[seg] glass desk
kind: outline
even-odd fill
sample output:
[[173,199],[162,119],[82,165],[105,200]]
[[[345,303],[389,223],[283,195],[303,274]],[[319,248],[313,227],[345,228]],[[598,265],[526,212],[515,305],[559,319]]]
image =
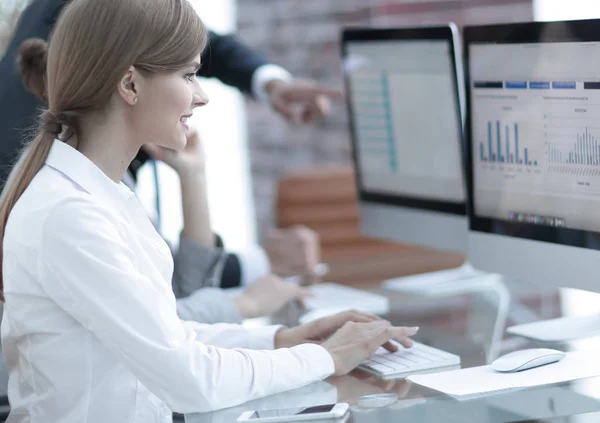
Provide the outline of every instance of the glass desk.
[[[354,423],[395,422],[427,423],[432,422],[471,422],[475,423],[540,422],[583,423],[600,422],[600,378],[591,378],[568,383],[526,389],[462,401],[404,380],[382,380],[359,370],[343,377],[335,377],[292,391],[260,399],[229,409],[208,413],[185,415],[187,423],[213,422],[234,422],[242,412],[253,409],[270,409],[309,406],[347,401],[351,407],[347,421]],[[559,345],[543,345],[524,339],[504,336],[504,328],[508,325],[562,316],[600,313],[600,294],[586,293],[570,290],[553,291],[520,283],[505,282],[504,289],[489,288],[432,297],[416,296],[410,297],[378,289],[373,291],[387,295],[390,299],[390,312],[385,318],[398,325],[421,326],[416,340],[461,356],[463,368],[488,364],[498,356],[519,349],[543,346],[567,351],[577,349],[600,349],[600,337]],[[356,404],[363,394],[396,393],[399,399],[396,403],[383,408],[363,409]],[[276,318],[289,324],[302,312],[296,307],[291,307]],[[510,296],[510,306],[506,301]]]

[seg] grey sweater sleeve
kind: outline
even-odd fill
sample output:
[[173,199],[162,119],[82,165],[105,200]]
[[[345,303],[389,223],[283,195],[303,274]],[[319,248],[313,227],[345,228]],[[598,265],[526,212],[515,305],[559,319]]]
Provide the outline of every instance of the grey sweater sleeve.
[[227,255],[223,249],[216,247],[206,247],[181,236],[178,250],[174,254],[174,272],[172,282],[175,295],[177,299],[177,313],[180,319],[210,324],[215,323],[241,323],[242,317],[231,296],[223,290],[217,287],[221,278],[223,268]]
[[231,296],[223,290],[219,288],[206,287],[198,290],[191,295],[177,300],[177,313],[180,319],[188,321],[193,321],[210,324],[217,323],[234,323],[238,324],[242,322],[242,317]]
[[227,254],[223,249],[215,247],[209,247],[203,246],[182,236],[181,235],[178,249],[174,254],[174,270],[172,282],[173,288],[176,298],[182,298],[190,295],[200,288],[219,286],[220,280]]

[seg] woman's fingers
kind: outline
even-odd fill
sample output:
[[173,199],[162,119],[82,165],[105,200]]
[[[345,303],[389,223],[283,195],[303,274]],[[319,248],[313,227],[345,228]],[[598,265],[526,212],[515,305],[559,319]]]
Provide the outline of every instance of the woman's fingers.
[[418,331],[420,327],[396,327],[392,329],[392,338],[398,342],[407,349],[413,346],[413,342],[410,337],[415,335]]
[[413,343],[409,337],[415,335],[418,331],[419,327],[394,327],[388,324],[384,324],[388,322],[383,321],[380,325],[376,323],[371,330],[373,338],[375,342],[380,342],[377,347],[381,346],[391,352],[395,352],[399,349],[389,340],[393,340],[401,344],[403,347],[408,348],[412,347]]

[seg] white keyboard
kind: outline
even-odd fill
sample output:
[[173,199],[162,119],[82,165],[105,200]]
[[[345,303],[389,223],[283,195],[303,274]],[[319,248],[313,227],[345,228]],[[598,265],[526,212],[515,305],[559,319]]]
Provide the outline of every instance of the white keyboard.
[[359,368],[374,374],[383,378],[408,376],[414,373],[446,367],[459,365],[461,361],[459,356],[420,343],[414,342],[412,348],[407,349],[395,342],[399,350],[393,353],[381,348],[371,357],[360,365]]

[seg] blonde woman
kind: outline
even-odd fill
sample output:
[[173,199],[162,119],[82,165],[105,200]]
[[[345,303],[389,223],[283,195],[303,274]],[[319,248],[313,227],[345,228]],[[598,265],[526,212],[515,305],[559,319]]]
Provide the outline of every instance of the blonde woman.
[[[179,176],[182,196],[183,226],[178,249],[172,252],[174,261],[172,285],[177,302],[177,314],[183,320],[190,320],[202,323],[241,323],[244,318],[250,318],[274,314],[289,302],[310,295],[310,291],[291,282],[287,282],[274,275],[266,275],[260,278],[239,295],[232,295],[217,285],[226,255],[222,248],[206,247],[214,244],[209,215],[205,170],[205,160],[199,135],[194,128],[186,136],[187,140],[186,147],[181,151],[163,148],[157,145],[145,145],[144,149],[171,167]],[[48,45],[43,39],[28,39],[22,43],[17,61],[23,84],[27,90],[45,103],[47,58]],[[131,189],[135,189],[135,181],[129,169],[121,181]]]
[[170,284],[173,262],[167,246],[151,225],[132,192],[120,182],[128,166],[144,143],[177,150],[185,148],[188,131],[186,121],[195,109],[209,102],[194,76],[200,62],[200,53],[206,42],[206,30],[189,3],[184,0],[73,0],[63,12],[57,24],[48,53],[47,86],[48,110],[43,112],[37,136],[26,147],[10,176],[0,201],[2,279],[5,304],[2,332],[3,351],[9,372],[9,397],[11,404],[10,422],[170,422],[171,411],[184,412],[206,411],[232,406],[256,398],[302,386],[334,374],[346,374],[382,345],[394,349],[387,341],[393,338],[408,346],[416,328],[392,327],[389,323],[361,313],[347,313],[293,328],[271,327],[250,330],[233,324],[205,325],[181,321],[177,316],[175,300]]
[[[203,244],[183,236],[178,245],[182,247],[175,259],[175,275],[185,275],[186,281],[179,293],[185,296],[204,286],[237,287],[246,287],[272,272],[280,276],[307,275],[313,272],[319,260],[318,236],[306,228],[290,228],[286,230],[272,230],[266,239],[264,247],[253,244],[236,253],[228,252],[221,272],[217,257],[221,255],[213,243]],[[307,82],[294,78],[285,70],[268,61],[262,54],[246,45],[233,34],[218,34],[209,31],[209,46],[203,55],[203,65],[198,72],[199,76],[209,78],[214,77],[263,102],[271,105],[273,110],[293,121],[300,118],[307,123],[322,116],[327,111],[328,95],[340,95],[337,91],[321,87],[314,82]],[[4,183],[22,143],[23,133],[35,123],[38,108],[46,104],[21,87],[16,69],[17,57],[24,41],[33,38],[48,39],[62,9],[67,6],[70,0],[31,0],[18,21],[10,24],[15,29],[5,56],[0,58],[0,131],[2,138],[0,145],[0,189]],[[131,175],[135,178],[138,168],[149,158],[145,151],[140,151],[130,166]],[[45,89],[43,84],[36,85],[35,73],[29,72],[25,75],[25,83],[36,93],[43,93]],[[26,63],[34,68],[45,68],[45,64],[35,60]],[[198,186],[192,186],[192,191],[196,191]]]

